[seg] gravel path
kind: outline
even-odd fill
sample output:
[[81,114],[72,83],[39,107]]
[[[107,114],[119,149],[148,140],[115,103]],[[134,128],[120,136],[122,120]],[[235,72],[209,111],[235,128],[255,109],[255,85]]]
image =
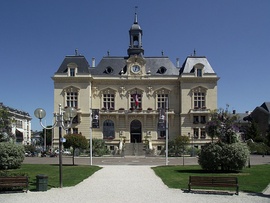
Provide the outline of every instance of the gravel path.
[[74,187],[56,188],[51,189],[46,192],[41,192],[13,193],[0,194],[0,202],[7,203],[49,203],[58,203],[63,202],[68,203],[72,203],[76,202],[81,203],[91,202],[96,203],[106,203],[110,202],[115,203],[147,203],[153,202],[158,203],[176,202],[182,203],[196,203],[194,202],[207,203],[212,202],[225,203],[229,202],[236,203],[270,203],[270,195],[265,194],[260,196],[251,195],[246,193],[241,193],[238,195],[204,194],[186,193],[178,189],[170,189],[157,177],[152,169],[148,166],[133,166],[129,165],[123,166],[111,165],[109,166],[102,166],[103,168],[90,177]]

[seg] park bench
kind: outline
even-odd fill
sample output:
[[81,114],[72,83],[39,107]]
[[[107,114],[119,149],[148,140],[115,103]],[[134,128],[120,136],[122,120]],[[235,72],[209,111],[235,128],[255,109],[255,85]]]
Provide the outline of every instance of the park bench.
[[189,178],[189,182],[188,186],[189,192],[191,191],[191,187],[193,186],[210,187],[228,187],[226,188],[235,187],[236,189],[236,193],[238,196],[239,190],[238,181],[237,177],[216,177],[198,176],[190,176]]
[[13,177],[0,177],[0,188],[4,188],[8,190],[10,190],[16,188],[22,188],[22,189],[26,188],[26,193],[28,190],[28,186],[29,182],[28,181],[28,177],[26,176],[13,176],[15,177],[11,176]]

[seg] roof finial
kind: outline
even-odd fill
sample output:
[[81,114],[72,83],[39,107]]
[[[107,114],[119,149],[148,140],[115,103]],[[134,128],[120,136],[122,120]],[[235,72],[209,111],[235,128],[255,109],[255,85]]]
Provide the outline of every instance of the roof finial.
[[135,6],[135,13],[134,24],[138,24],[138,20],[137,13],[138,6]]
[[110,50],[107,50],[107,56],[110,56]]
[[194,48],[194,56],[196,56],[196,50]]

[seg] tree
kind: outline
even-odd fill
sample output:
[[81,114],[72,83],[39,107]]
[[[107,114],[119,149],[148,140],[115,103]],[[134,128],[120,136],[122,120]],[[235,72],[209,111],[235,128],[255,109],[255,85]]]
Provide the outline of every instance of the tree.
[[226,108],[226,110],[222,109],[213,112],[211,116],[211,120],[206,123],[206,131],[208,135],[212,138],[212,142],[213,142],[213,138],[216,137],[221,141],[230,144],[234,143],[238,141],[237,134],[239,130],[238,121],[237,123],[238,117],[234,114],[230,114]]
[[[237,115],[228,113],[228,107],[224,110],[220,109],[212,113],[210,121],[206,123],[206,131],[211,138],[212,136],[212,143],[206,144],[202,149],[199,155],[198,161],[202,168],[206,170],[211,170],[213,171],[221,169],[222,170],[241,170],[245,165],[249,155],[249,151],[246,144],[241,143],[238,137],[239,128]],[[218,142],[213,143],[213,138],[218,137]]]
[[10,140],[11,137],[12,139],[11,125],[12,121],[9,116],[8,110],[6,108],[2,107],[0,107],[0,142],[6,142]]
[[100,139],[93,139],[92,146],[92,152],[94,156],[102,156],[109,153],[109,151],[104,140]]
[[[45,152],[47,148],[47,146],[51,146],[52,140],[52,129],[44,129],[43,130],[40,134],[40,137],[41,135],[43,141],[42,144],[44,147],[45,135],[45,130],[46,130],[46,147]],[[51,128],[53,126],[47,126],[47,128]]]
[[184,135],[185,136],[178,135],[180,136],[177,136],[174,140],[170,141],[169,141],[168,145],[169,149],[169,154],[171,155],[178,156],[184,153],[185,149],[185,147],[190,141],[189,137]]
[[253,139],[252,140],[254,141],[255,138],[260,136],[260,132],[258,126],[258,124],[254,121],[252,120],[246,131],[245,136],[245,140]]
[[75,149],[86,149],[88,145],[87,139],[81,134],[68,134],[63,137],[67,140],[63,144],[65,148],[69,148],[72,147],[73,149],[73,164],[74,166]]

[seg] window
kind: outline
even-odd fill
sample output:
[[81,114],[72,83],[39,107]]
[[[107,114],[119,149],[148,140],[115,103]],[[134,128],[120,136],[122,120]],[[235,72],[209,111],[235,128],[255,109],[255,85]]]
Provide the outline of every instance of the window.
[[206,133],[204,128],[201,128],[200,131],[200,137],[201,139],[205,139],[206,137]]
[[23,128],[23,122],[20,120],[16,120],[16,127],[19,128]]
[[193,131],[194,139],[198,139],[199,137],[199,129],[198,128],[194,128]]
[[206,122],[206,116],[201,116],[200,118],[200,122],[203,124],[207,123]]
[[157,73],[162,74],[163,74],[168,70],[166,68],[162,66],[162,67],[159,68],[157,72]]
[[132,94],[130,98],[130,107],[134,109],[141,109],[142,107],[142,101],[141,94],[135,93],[136,94]]
[[199,116],[194,116],[193,118],[193,122],[194,124],[198,124],[199,122]]
[[78,128],[68,128],[67,133],[68,134],[78,134]]
[[72,107],[77,108],[78,106],[78,93],[76,92],[67,92],[66,95],[66,103],[67,107]]
[[157,105],[158,109],[166,109],[167,105],[168,98],[168,94],[157,94]]
[[114,139],[115,137],[114,122],[111,120],[105,120],[103,123],[103,138],[106,139]]
[[110,109],[114,109],[115,105],[114,94],[103,94],[103,108]]
[[113,68],[109,66],[105,69],[105,73],[110,74],[114,73],[113,72]]
[[159,130],[159,134],[158,139],[165,139],[166,137],[166,131],[164,130],[160,131]]
[[75,68],[70,68],[69,70],[70,72],[70,76],[73,77],[75,76]]
[[194,108],[200,108],[205,107],[205,93],[201,92],[194,92]]
[[196,73],[197,77],[202,77],[202,69],[196,69]]

